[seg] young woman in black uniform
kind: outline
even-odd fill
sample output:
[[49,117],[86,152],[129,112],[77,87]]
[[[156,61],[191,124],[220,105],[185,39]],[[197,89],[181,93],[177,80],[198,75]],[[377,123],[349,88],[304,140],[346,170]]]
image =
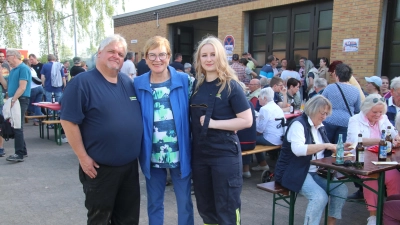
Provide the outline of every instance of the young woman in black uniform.
[[205,224],[240,224],[240,195],[243,181],[242,176],[242,161],[240,143],[235,131],[250,127],[253,121],[251,111],[241,86],[235,73],[228,64],[227,56],[220,40],[214,37],[207,37],[201,42],[194,56],[196,68],[197,80],[191,99],[190,109],[193,141],[192,152],[192,169],[194,188],[198,211]]

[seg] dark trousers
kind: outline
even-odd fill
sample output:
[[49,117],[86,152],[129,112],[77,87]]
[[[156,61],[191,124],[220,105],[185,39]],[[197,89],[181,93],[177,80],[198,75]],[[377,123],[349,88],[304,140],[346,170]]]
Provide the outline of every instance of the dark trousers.
[[240,224],[240,210],[241,204],[240,195],[242,188],[243,179],[242,178],[242,164],[241,155],[239,154],[236,156],[225,156],[203,157],[193,156],[192,170],[193,178],[193,182],[198,211],[203,220],[204,224],[217,224],[221,225],[236,224]]
[[140,193],[138,167],[138,161],[134,160],[133,162],[123,166],[116,167],[101,165],[97,170],[97,178],[92,179],[84,173],[81,167],[79,167],[79,174],[80,180],[83,185],[83,190],[86,196],[85,206],[88,210],[87,214],[88,218],[87,224],[104,225],[110,224],[115,225],[124,225],[129,224],[135,225],[139,224],[140,200]]
[[20,156],[27,155],[27,151],[25,142],[24,138],[23,127],[25,119],[25,113],[27,110],[29,103],[29,97],[21,97],[18,99],[20,104],[21,110],[21,129],[14,129],[14,134],[15,134],[14,138],[15,138],[14,142],[15,154],[19,155]]

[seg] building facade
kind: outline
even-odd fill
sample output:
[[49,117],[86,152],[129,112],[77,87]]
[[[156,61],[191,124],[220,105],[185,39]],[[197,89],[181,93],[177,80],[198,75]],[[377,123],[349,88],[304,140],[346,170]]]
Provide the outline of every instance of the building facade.
[[157,35],[163,36],[169,39],[173,53],[182,53],[184,62],[191,62],[197,44],[205,35],[213,35],[223,40],[228,36],[232,36],[234,40],[233,53],[250,52],[259,64],[259,69],[263,66],[268,55],[272,54],[281,59],[284,58],[297,60],[303,55],[318,65],[320,57],[327,57],[329,61],[342,60],[353,68],[355,77],[364,85],[364,77],[376,75],[381,76],[385,75],[392,78],[400,75],[400,0],[228,0],[184,0],[160,6],[125,14],[114,16],[114,32],[120,34],[128,40],[128,49],[137,53],[140,59],[147,38]]

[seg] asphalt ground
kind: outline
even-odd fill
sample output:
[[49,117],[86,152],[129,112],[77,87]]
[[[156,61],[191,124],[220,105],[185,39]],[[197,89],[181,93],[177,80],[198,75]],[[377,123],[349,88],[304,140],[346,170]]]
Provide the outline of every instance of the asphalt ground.
[[[23,163],[11,163],[5,160],[5,157],[0,158],[0,225],[73,225],[86,224],[86,209],[84,205],[84,195],[78,177],[78,161],[68,143],[61,146],[56,145],[54,138],[54,131],[50,130],[50,140],[39,138],[39,128],[31,123],[25,125],[25,138],[28,151],[28,156]],[[243,225],[267,225],[272,224],[272,201],[273,195],[256,188],[256,184],[260,183],[261,172],[252,172],[252,177],[244,180],[241,197],[242,203],[242,211],[241,216]],[[348,202],[343,208],[343,219],[338,220],[337,224],[346,225],[367,224],[368,213],[365,206]],[[164,225],[177,225],[177,213],[175,197],[172,185],[166,187],[165,196],[165,216]],[[148,224],[145,179],[140,172],[141,203],[140,224]],[[295,207],[295,224],[303,224],[307,201],[303,196],[298,195]],[[288,224],[288,209],[277,206],[276,211],[276,225]],[[10,140],[4,144],[7,157],[14,153],[14,140]],[[195,224],[203,224],[196,207],[196,199],[192,195],[194,207]],[[349,194],[356,190],[352,184],[346,184],[349,188]]]

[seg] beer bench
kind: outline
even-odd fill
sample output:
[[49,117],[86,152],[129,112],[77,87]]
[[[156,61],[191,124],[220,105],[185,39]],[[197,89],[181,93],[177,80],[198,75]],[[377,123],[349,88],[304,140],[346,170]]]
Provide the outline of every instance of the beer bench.
[[276,224],[275,223],[275,206],[278,205],[282,206],[286,208],[289,208],[289,225],[293,225],[294,223],[294,208],[297,195],[298,194],[285,188],[279,184],[274,181],[273,181],[265,183],[257,184],[257,188],[269,192],[273,194],[273,202],[272,221],[272,225]]
[[242,151],[242,156],[247,155],[263,152],[271,151],[273,150],[277,150],[281,148],[281,146],[268,146],[260,145],[256,145],[256,147],[252,150]]
[[[44,121],[40,121],[40,124],[39,129],[40,127],[40,132],[41,138],[44,138],[44,126],[47,125],[54,125],[54,128],[55,140],[58,145],[60,145],[62,144],[61,139],[61,121],[59,120],[42,120]],[[47,139],[49,139],[49,129],[50,128],[46,127],[47,131]]]

